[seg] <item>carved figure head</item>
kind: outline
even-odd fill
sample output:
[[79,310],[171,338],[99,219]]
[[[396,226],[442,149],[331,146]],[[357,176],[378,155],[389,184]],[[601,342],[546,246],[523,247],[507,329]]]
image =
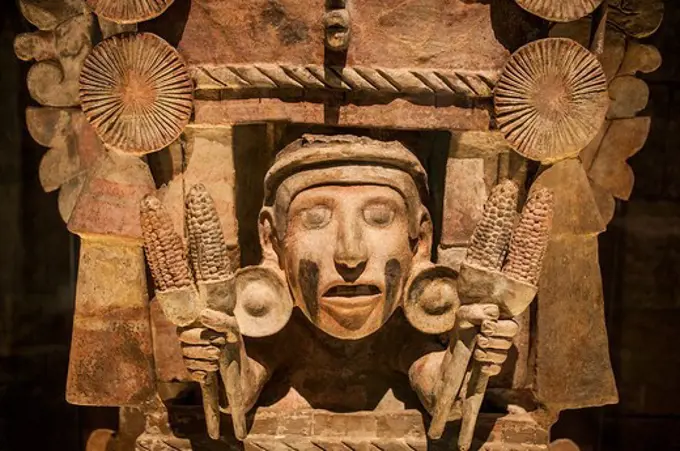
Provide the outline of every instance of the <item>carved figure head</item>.
[[415,265],[430,261],[432,227],[429,214],[422,201],[427,197],[427,175],[417,158],[400,143],[379,141],[351,136],[316,136],[306,135],[281,151],[265,179],[265,200],[260,216],[260,233],[265,262],[276,261],[285,274],[294,302],[315,325],[332,336],[343,339],[357,339],[368,335],[380,328],[400,305],[405,283]]

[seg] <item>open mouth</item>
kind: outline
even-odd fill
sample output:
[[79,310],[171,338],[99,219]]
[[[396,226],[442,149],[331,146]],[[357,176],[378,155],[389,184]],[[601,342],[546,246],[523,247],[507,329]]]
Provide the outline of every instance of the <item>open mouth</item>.
[[321,311],[333,318],[333,320],[343,328],[351,330],[358,330],[364,325],[372,313],[380,303],[381,297],[381,291],[376,285],[362,284],[353,285],[344,284],[332,286],[321,297],[319,306]]
[[324,293],[323,297],[342,297],[349,298],[354,297],[371,296],[380,294],[380,291],[378,287],[374,285],[337,285],[332,287]]

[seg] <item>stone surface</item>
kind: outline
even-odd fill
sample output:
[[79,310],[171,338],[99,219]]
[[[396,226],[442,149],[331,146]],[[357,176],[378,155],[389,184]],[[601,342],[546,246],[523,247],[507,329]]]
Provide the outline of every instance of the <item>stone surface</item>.
[[236,247],[238,238],[238,226],[236,218],[236,178],[234,156],[232,126],[207,127],[192,126],[186,129],[184,143],[182,150],[182,160],[183,172],[172,180],[164,190],[163,195],[163,202],[171,213],[176,230],[183,236],[184,194],[195,184],[202,183],[214,199],[227,245],[231,247]]
[[358,106],[354,105],[341,106],[336,114],[330,113],[326,119],[323,105],[314,103],[292,103],[274,99],[249,99],[224,102],[196,101],[194,122],[198,125],[225,125],[258,122],[290,122],[320,124],[326,123],[357,127],[379,127],[403,129],[457,129],[488,130],[490,117],[488,111],[480,108],[467,109],[454,106],[443,107],[433,111],[430,107],[415,105],[407,101],[399,99],[385,105]]
[[140,247],[102,241],[94,241],[84,238],[81,243],[73,329],[66,394],[67,400],[73,404],[115,406],[140,404],[152,398],[155,390],[151,336],[149,320],[148,299],[143,254]]
[[40,164],[39,175],[43,189],[47,192],[53,191],[87,172],[104,152],[104,148],[94,132],[84,119],[81,111],[52,108],[41,108],[33,107],[27,109],[26,116],[27,127],[34,140],[45,147],[49,147]]
[[494,109],[498,127],[515,150],[528,159],[549,163],[577,155],[595,136],[605,118],[609,102],[606,79],[602,66],[594,55],[573,40],[562,38],[547,38],[527,44],[512,55],[505,67],[502,75],[494,91]]
[[[439,446],[425,441],[408,444],[404,438],[423,433],[424,410],[432,407],[431,380],[444,376],[439,358],[447,337],[422,336],[399,310],[386,309],[356,329],[365,315],[354,309],[324,305],[325,293],[295,288],[338,272],[343,278],[341,299],[382,285],[382,278],[400,278],[430,268],[431,239],[439,246],[439,261],[458,267],[487,190],[506,177],[520,183],[520,199],[536,174],[557,193],[559,205],[553,243],[559,255],[548,253],[550,273],[563,279],[543,287],[542,307],[522,318],[522,331],[508,357],[514,364],[513,382],[525,387],[524,375],[534,373],[534,385],[546,410],[539,426],[521,408],[535,409],[534,402],[514,403],[528,394],[506,389],[483,408],[510,410],[508,418],[480,416],[475,448],[545,450],[549,439],[544,428],[563,407],[611,402],[612,396],[603,334],[595,236],[602,231],[614,212],[614,195],[627,199],[632,182],[625,160],[642,145],[647,120],[634,118],[643,104],[621,80],[645,90],[633,74],[651,70],[660,63],[654,51],[609,28],[601,63],[616,99],[613,116],[627,118],[620,125],[592,126],[600,133],[579,158],[540,168],[512,152],[499,136],[488,99],[508,56],[525,42],[545,34],[547,27],[510,1],[431,0],[369,5],[337,0],[303,2],[260,0],[223,5],[218,2],[178,0],[167,14],[138,27],[159,32],[201,71],[195,122],[179,140],[142,161],[109,156],[94,158],[101,146],[76,110],[30,112],[31,132],[49,147],[39,176],[46,189],[60,188],[59,207],[72,229],[83,236],[82,271],[76,308],[73,367],[93,365],[92,375],[103,368],[95,359],[117,350],[121,331],[131,333],[125,351],[138,350],[136,364],[122,365],[129,375],[118,394],[106,388],[88,393],[86,377],[76,390],[87,403],[143,402],[145,365],[150,359],[150,326],[157,377],[160,381],[198,380],[206,413],[217,413],[217,383],[223,384],[231,415],[218,416],[225,439],[210,443],[202,416],[191,441],[196,450],[231,447],[247,433],[244,412],[257,404],[275,405],[283,413],[259,425],[260,447],[285,447],[270,435],[275,420],[301,413],[288,429],[308,433],[303,413],[314,409],[319,418],[317,448],[366,447],[368,442],[351,438],[342,443],[341,435],[380,436],[373,444],[381,448]],[[287,185],[293,201],[305,201],[311,191],[333,201],[331,220],[333,233],[312,228],[258,220],[264,172],[276,152],[303,132],[326,127],[329,134],[350,133],[400,141],[417,155],[429,177],[434,236],[427,221],[408,225],[408,233],[369,236],[370,227],[337,227],[349,218],[380,223],[379,206],[356,214],[357,198],[397,184],[398,177],[384,177],[377,186],[367,185],[366,161],[355,171],[344,171],[352,182],[319,187],[336,176],[316,178],[306,167],[311,186],[299,192]],[[242,310],[257,317],[266,309],[261,299],[282,298],[291,290],[308,317],[297,311],[275,337],[252,338],[243,322],[211,312],[188,330],[175,330],[155,304],[138,308],[145,293],[136,213],[141,195],[167,183],[158,193],[172,209],[178,234],[184,236],[185,196],[200,181],[215,198],[215,213],[204,202],[190,203],[188,235],[198,277],[219,274],[216,285],[199,287],[228,317],[234,309],[227,273],[218,265],[224,246],[212,240],[224,229],[234,263],[240,246],[244,263],[258,264],[282,290],[236,289]],[[75,38],[67,23],[83,15],[82,2],[21,1],[21,7],[40,31],[17,39],[15,49],[20,58],[52,63],[53,74],[29,73],[29,86],[40,103],[71,106],[72,81],[81,51],[89,51],[89,31]],[[147,421],[145,433],[121,420],[126,445],[143,449],[190,447],[189,440],[173,437],[162,409],[151,401],[137,417]],[[355,32],[347,53],[323,50],[324,13],[335,8],[348,8],[347,22]],[[673,387],[659,377],[646,386],[634,372],[639,361],[623,356],[631,413],[651,409],[635,388],[642,385],[655,404],[662,404],[658,394]],[[508,335],[482,336],[474,357],[495,371],[505,357]],[[353,282],[346,278],[353,251],[343,230],[357,242],[372,246],[370,263],[391,256],[380,269],[365,267]],[[172,382],[154,388],[169,402],[200,404],[198,388]],[[30,316],[26,308],[0,326],[0,349],[7,350],[21,321]],[[422,306],[436,313],[448,305],[445,282],[435,296],[421,296]],[[658,317],[624,315],[626,326],[647,333]],[[97,265],[123,265],[130,274],[110,282],[117,272],[93,269],[88,256],[99,255]],[[479,406],[463,411],[453,405],[444,420],[462,417],[473,426]],[[101,36],[136,30],[135,26],[114,26],[100,19]],[[97,314],[112,306],[130,313],[123,321]],[[481,402],[485,382],[460,396]],[[673,165],[668,164],[658,185],[673,186]],[[343,171],[329,163],[332,152],[326,148],[319,170]],[[114,303],[101,301],[134,277]],[[359,411],[373,423],[327,410]],[[215,343],[196,342],[197,334],[220,334]],[[585,20],[576,22],[580,38],[590,39]],[[459,431],[454,423],[443,446],[450,447]],[[326,268],[316,273],[311,266],[291,271],[297,261]],[[215,361],[225,339],[226,364]],[[636,33],[635,17],[626,17],[628,32]],[[536,362],[527,355],[531,338],[537,351]],[[119,375],[108,370],[100,382],[106,384]],[[580,327],[573,336],[563,333],[574,322]],[[215,422],[208,418],[209,435],[216,437]],[[410,211],[417,195],[403,197]],[[557,373],[568,389],[559,393]],[[16,199],[17,187],[2,189]],[[631,339],[625,346],[641,354]],[[664,415],[671,397],[656,413]],[[323,238],[303,242],[314,232]],[[64,50],[64,42],[83,47]],[[17,304],[3,298],[3,308]],[[388,264],[398,261],[401,274]],[[282,231],[297,231],[293,240]],[[297,168],[284,178],[301,175]],[[448,135],[453,143],[447,158]],[[556,342],[546,346],[546,334]],[[303,440],[293,446],[311,445]]]
[[[598,57],[609,82],[618,74],[627,50],[626,35],[613,27],[609,26],[606,31],[604,46],[605,52]],[[588,18],[576,21],[565,23],[559,23],[552,27],[550,31],[550,37],[562,37],[572,39],[585,47],[589,47],[591,22]]]
[[627,200],[633,188],[634,180],[634,175],[632,170],[625,161],[643,147],[649,133],[650,119],[645,117],[623,119],[610,122],[598,151],[588,170],[588,177],[598,185],[617,198]]
[[447,178],[446,189],[444,197],[443,226],[441,241],[442,245],[447,246],[466,245],[476,224],[482,217],[484,203],[488,196],[487,189],[484,178],[484,160],[480,158],[458,158],[454,156],[447,160]]
[[68,224],[70,232],[83,236],[96,236],[141,241],[141,230],[139,218],[139,207],[142,197],[154,190],[154,183],[147,164],[135,157],[117,155],[113,153],[107,153],[101,157],[89,173],[76,202]]
[[[525,18],[504,1],[494,1],[488,4],[467,4],[461,0],[427,0],[423,2],[409,1],[402,3],[398,9],[392,8],[385,2],[373,2],[369,4],[349,4],[349,11],[352,22],[353,36],[348,52],[350,64],[361,66],[390,67],[425,67],[479,69],[500,69],[509,53],[499,40],[514,38]],[[228,5],[204,1],[197,2],[192,8],[179,48],[190,64],[286,62],[292,64],[319,64],[323,62],[323,27],[321,19],[324,10],[323,2],[319,0],[303,3],[287,0],[269,1],[259,0],[255,2],[242,0]],[[497,38],[500,18],[509,13],[517,20],[514,31],[508,30]],[[232,36],[251,36],[257,39],[233,40]],[[373,46],[373,42],[382,42],[380,47]],[[456,27],[447,26],[456,22]]]
[[599,215],[597,205],[593,196],[587,176],[580,162],[576,159],[569,159],[556,164],[545,170],[534,183],[552,190],[555,197],[555,212],[551,236],[556,237],[564,235],[595,235],[605,230],[606,224]]
[[171,323],[165,316],[156,300],[150,301],[150,317],[153,342],[155,373],[158,381],[162,382],[185,381],[191,381],[190,376],[181,357],[181,349],[179,340],[177,336],[176,326]]
[[[567,160],[552,167],[539,176],[535,185],[552,189],[555,196],[555,212],[553,220],[553,233],[549,244],[539,285],[534,344],[536,351],[533,389],[539,401],[550,409],[560,410],[616,403],[618,399],[609,357],[607,335],[604,322],[604,304],[600,271],[598,261],[598,247],[596,235],[602,231],[604,225],[584,171],[577,160]],[[568,179],[572,187],[568,190],[560,189]]]
[[634,117],[637,113],[644,109],[647,104],[649,96],[649,88],[645,82],[633,76],[617,76],[611,83],[609,87],[609,94],[612,101],[607,114],[607,119],[614,119]]
[[[40,31],[18,35],[15,44],[15,50],[20,58],[29,61],[33,59],[37,61],[31,68],[27,75],[28,89],[32,97],[42,105],[60,107],[75,106],[79,104],[78,93],[78,79],[83,62],[92,47],[91,36],[93,32],[94,19],[82,9],[82,2],[68,2],[72,4],[80,3],[80,13],[72,16],[67,12],[63,22],[56,22],[60,19],[44,17],[40,7],[25,9],[36,13],[35,23],[45,26]],[[54,10],[62,9],[52,2]],[[24,4],[37,5],[37,2],[24,2]]]

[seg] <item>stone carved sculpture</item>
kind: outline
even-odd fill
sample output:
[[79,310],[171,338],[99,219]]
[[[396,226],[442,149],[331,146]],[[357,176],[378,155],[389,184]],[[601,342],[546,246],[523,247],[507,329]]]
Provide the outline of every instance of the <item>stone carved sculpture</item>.
[[[40,180],[46,190],[60,190],[59,209],[70,230],[81,237],[80,261],[66,399],[76,404],[120,406],[120,431],[96,431],[88,445],[93,449],[426,449],[545,450],[549,447],[549,428],[561,410],[616,403],[616,391],[608,356],[596,240],[614,213],[614,198],[627,199],[634,179],[624,160],[642,147],[649,130],[649,118],[636,117],[647,102],[648,89],[635,73],[655,71],[661,61],[656,49],[635,41],[656,31],[663,13],[662,1],[441,0],[371,1],[234,0],[229,2],[187,1],[21,0],[22,13],[40,30],[16,37],[17,56],[37,62],[28,75],[29,93],[43,106],[31,107],[26,117],[30,134],[49,149],[40,166]],[[149,301],[144,266],[149,266],[157,289]]]
[[[165,315],[180,328],[184,359],[194,379],[201,383],[209,436],[219,438],[219,396],[215,372],[220,371],[238,440],[247,437],[244,413],[252,408],[272,375],[297,357],[279,350],[287,334],[278,336],[271,350],[245,347],[241,334],[252,337],[277,334],[287,323],[294,303],[321,333],[320,339],[327,342],[317,350],[295,349],[298,356],[312,351],[326,354],[322,360],[336,368],[347,368],[342,383],[361,393],[357,399],[345,400],[321,388],[315,396],[331,398],[323,407],[349,410],[369,408],[359,399],[369,397],[360,373],[379,370],[375,367],[353,368],[353,360],[365,360],[373,351],[387,354],[374,365],[383,365],[383,359],[397,363],[391,370],[401,372],[434,416],[429,435],[440,439],[456,396],[464,400],[460,449],[468,449],[489,376],[498,374],[518,327],[511,319],[524,311],[533,299],[550,228],[552,209],[550,193],[540,189],[530,197],[520,219],[516,221],[517,187],[510,181],[496,187],[485,207],[484,216],[476,228],[460,276],[447,267],[437,267],[431,262],[432,224],[424,203],[428,197],[427,175],[417,158],[397,142],[385,143],[349,136],[306,136],[281,151],[265,179],[265,198],[259,222],[264,267],[272,276],[252,278],[250,269],[231,275],[233,271],[212,199],[202,185],[193,186],[186,197],[189,252],[185,250],[158,198],[144,198],[141,210],[147,256]],[[438,348],[436,340],[407,331],[392,317],[401,305],[411,325],[423,332],[453,334],[447,351]],[[382,328],[403,330],[404,336],[391,347],[370,345],[370,337]],[[318,377],[314,361],[287,376],[298,380],[301,387]],[[280,327],[267,331],[251,330],[245,316],[263,317]],[[461,389],[472,354],[477,363],[471,370],[467,390]],[[305,328],[294,320],[289,328]],[[191,282],[193,271],[198,289]],[[431,324],[440,323],[434,332]]]

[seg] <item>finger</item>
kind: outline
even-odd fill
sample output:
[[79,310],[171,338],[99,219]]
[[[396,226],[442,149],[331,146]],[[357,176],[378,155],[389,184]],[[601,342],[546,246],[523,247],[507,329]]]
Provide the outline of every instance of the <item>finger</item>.
[[487,337],[500,338],[513,338],[517,334],[519,327],[515,321],[511,320],[501,320],[493,322],[485,321],[482,325],[481,330],[481,334]]
[[518,224],[514,231],[510,242],[507,260],[503,272],[516,279],[536,285],[541,271],[542,263],[546,250],[552,225],[553,207],[553,197],[550,190],[543,188],[537,188],[531,194],[523,210]]
[[494,187],[488,199],[484,205],[484,212],[482,218],[476,226],[472,235],[466,257],[467,262],[480,267],[495,270],[500,270],[502,265],[504,256],[509,242],[515,220],[518,194],[518,186],[509,179]]
[[484,363],[481,369],[482,373],[490,377],[495,376],[501,373],[502,368],[501,365]]
[[205,382],[207,377],[207,373],[204,371],[192,371],[191,373],[190,371],[191,378],[196,382],[203,383]]
[[191,345],[206,345],[211,344],[219,346],[225,344],[226,342],[224,335],[216,331],[202,327],[195,328],[180,330],[179,336],[180,342]]
[[489,350],[485,350],[477,348],[474,353],[474,359],[479,362],[483,363],[496,364],[500,365],[506,360],[507,356],[507,352],[503,351]]
[[497,305],[491,304],[471,304],[469,305],[465,305],[460,307],[457,313],[459,321],[465,326],[470,324],[475,326],[480,325],[486,321],[494,321],[498,319],[500,313]]
[[190,372],[196,371],[213,372],[217,371],[219,367],[217,362],[203,360],[191,359],[184,359],[185,365]]
[[221,351],[218,347],[207,345],[209,346],[182,346],[182,353],[185,358],[192,359],[198,359],[202,360],[215,361],[219,359]]
[[511,348],[513,343],[511,339],[503,338],[488,337],[480,335],[477,340],[477,345],[482,349],[507,350]]
[[204,309],[201,314],[201,323],[206,327],[219,332],[226,333],[238,334],[238,325],[234,316],[228,315],[225,313],[210,309]]

